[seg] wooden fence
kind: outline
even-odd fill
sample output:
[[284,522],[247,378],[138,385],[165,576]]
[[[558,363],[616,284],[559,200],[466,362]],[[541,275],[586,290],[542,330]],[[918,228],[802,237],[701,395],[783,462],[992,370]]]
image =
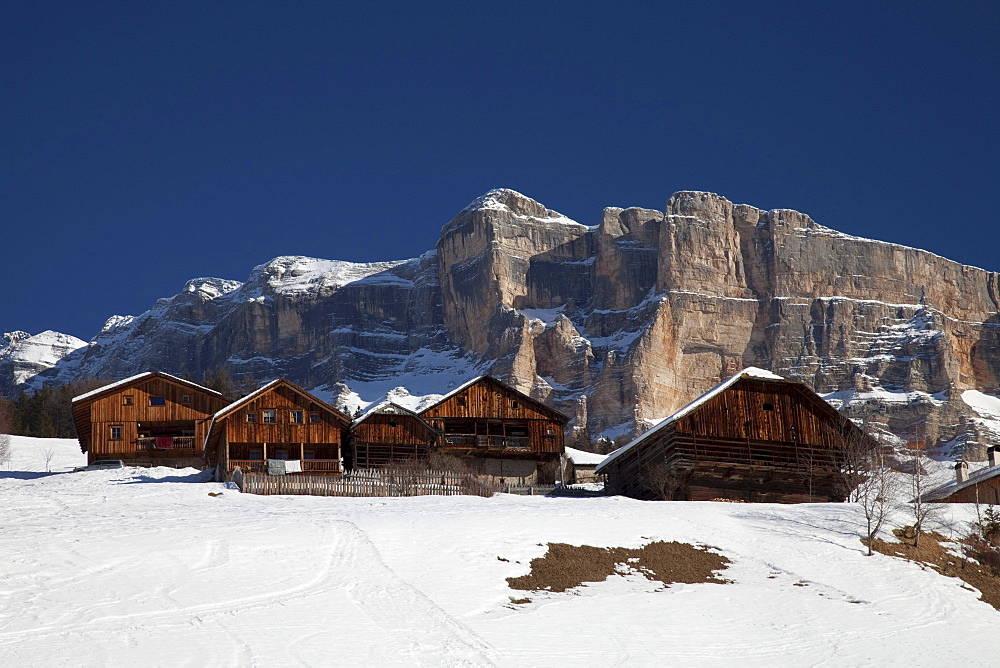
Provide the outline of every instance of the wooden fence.
[[240,468],[233,470],[232,479],[242,492],[263,495],[301,495],[357,497],[382,497],[440,495],[474,495],[486,497],[492,496],[497,490],[495,486],[483,482],[472,476],[429,470],[356,470],[342,477],[296,475],[244,475]]

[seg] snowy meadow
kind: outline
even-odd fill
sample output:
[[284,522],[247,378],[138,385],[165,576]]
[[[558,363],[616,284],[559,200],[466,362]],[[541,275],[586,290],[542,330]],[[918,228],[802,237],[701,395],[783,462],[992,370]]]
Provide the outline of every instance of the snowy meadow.
[[[624,498],[454,497],[367,499],[242,495],[194,470],[137,469],[67,472],[86,462],[75,440],[13,438],[13,459],[1,469],[0,664],[7,666],[462,665],[539,666],[556,664],[710,666],[997,665],[996,630],[1000,614],[967,585],[913,562],[878,554],[866,558],[861,542],[862,518],[849,504],[781,505],[636,501]],[[513,590],[505,579],[528,574],[531,560],[545,554],[549,543],[636,548],[656,540],[709,546],[732,562],[718,576],[729,582],[662,585],[626,568],[607,579],[562,592]],[[971,508],[952,504],[940,520],[945,533],[971,519]]]

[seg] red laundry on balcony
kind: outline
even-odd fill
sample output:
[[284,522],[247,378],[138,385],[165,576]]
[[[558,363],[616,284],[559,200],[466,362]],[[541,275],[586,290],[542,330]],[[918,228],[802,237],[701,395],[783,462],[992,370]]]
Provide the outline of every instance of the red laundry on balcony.
[[173,448],[173,437],[169,436],[159,436],[155,438],[155,449],[169,449]]

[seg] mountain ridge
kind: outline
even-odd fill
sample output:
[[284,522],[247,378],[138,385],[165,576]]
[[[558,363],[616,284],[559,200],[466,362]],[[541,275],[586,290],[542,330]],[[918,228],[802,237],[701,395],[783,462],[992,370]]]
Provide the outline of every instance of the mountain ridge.
[[703,191],[678,191],[662,210],[607,207],[598,225],[583,225],[515,191],[495,188],[474,200],[443,226],[436,248],[414,259],[374,263],[355,263],[284,255],[254,268],[245,282],[194,278],[177,295],[159,300],[143,315],[113,318],[92,341],[21,384],[26,388],[88,374],[120,378],[151,367],[179,374],[226,368],[234,377],[262,380],[282,374],[337,401],[366,403],[401,385],[416,394],[443,393],[473,375],[490,372],[563,411],[592,436],[623,437],[664,416],[743,366],[759,366],[803,381],[849,411],[853,403],[881,403],[887,429],[903,437],[904,425],[920,419],[934,441],[990,439],[990,429],[975,431],[977,417],[953,390],[1000,391],[1000,274],[960,264],[927,251],[841,233],[791,209],[762,210]]

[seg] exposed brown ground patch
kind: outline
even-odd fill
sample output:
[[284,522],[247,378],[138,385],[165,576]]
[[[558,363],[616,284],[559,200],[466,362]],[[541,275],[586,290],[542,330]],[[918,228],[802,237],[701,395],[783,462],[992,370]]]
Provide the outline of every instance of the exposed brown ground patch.
[[898,557],[924,564],[946,576],[957,577],[982,592],[981,599],[1000,611],[1000,569],[982,565],[970,559],[956,556],[945,549],[940,543],[947,542],[958,542],[964,545],[969,556],[987,561],[989,552],[982,552],[987,548],[973,540],[950,541],[936,532],[921,533],[919,547],[913,548],[912,540],[905,537],[902,531],[896,529],[893,533],[904,542],[890,543],[877,538],[872,545],[873,550],[885,555]]
[[641,548],[600,548],[586,545],[576,546],[559,543],[549,543],[547,554],[531,561],[531,572],[524,576],[507,578],[510,588],[521,590],[544,590],[559,592],[590,582],[602,582],[610,575],[633,569],[652,581],[658,581],[664,584],[709,582],[722,583],[728,582],[716,576],[716,571],[724,570],[731,562],[725,556],[711,552],[706,548],[678,542],[653,542]]

